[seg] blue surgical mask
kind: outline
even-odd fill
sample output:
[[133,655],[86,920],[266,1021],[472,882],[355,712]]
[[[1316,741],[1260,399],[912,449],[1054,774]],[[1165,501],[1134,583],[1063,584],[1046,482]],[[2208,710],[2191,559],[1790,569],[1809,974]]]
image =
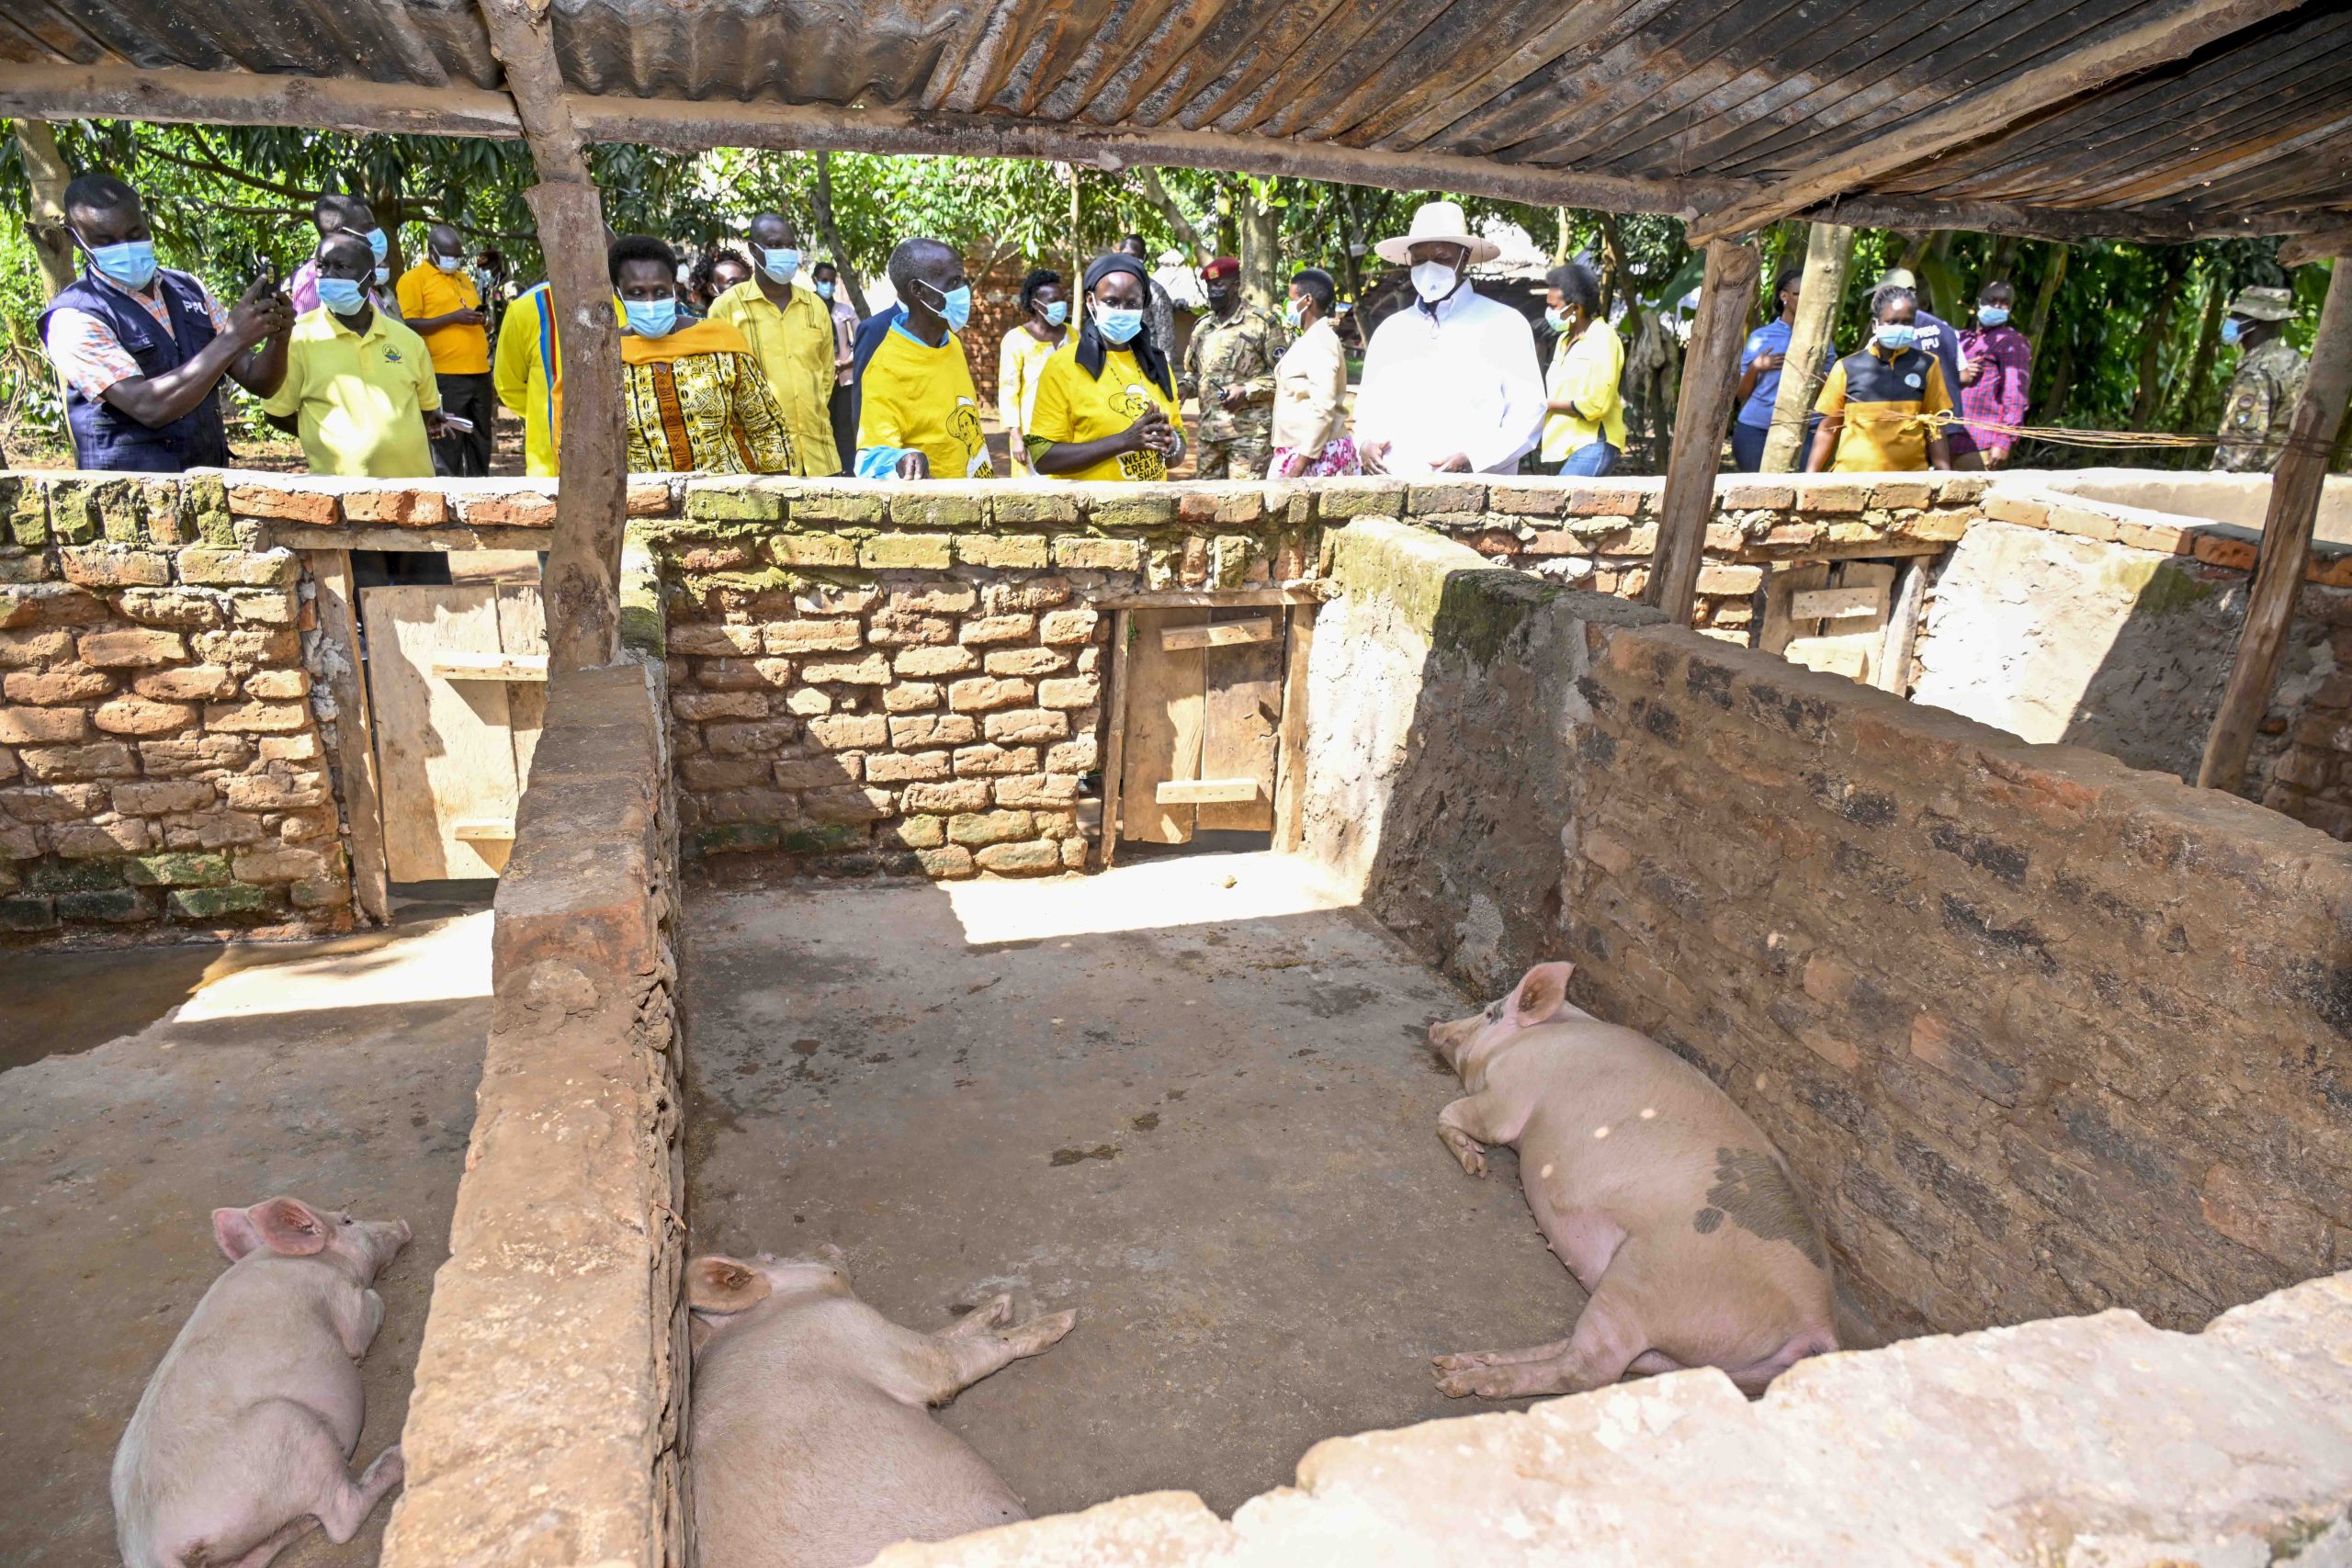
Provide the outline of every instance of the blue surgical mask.
[[383,229],[378,227],[370,230],[366,236],[377,260],[380,262],[386,257],[389,252],[389,236]]
[[374,269],[373,276],[375,284],[380,287],[389,284],[390,279],[389,267],[379,266]]
[[801,253],[793,248],[767,248],[754,245],[752,249],[760,254],[763,267],[772,280],[782,283],[791,282],[801,265]]
[[1144,312],[1138,309],[1115,309],[1097,305],[1094,310],[1095,323],[1101,336],[1114,344],[1125,344],[1136,337],[1143,326]]
[[835,286],[832,282],[820,282],[813,283],[812,288],[819,298],[830,301],[834,296]]
[[86,248],[96,271],[110,281],[131,289],[142,289],[153,278],[158,268],[153,242],[141,240]]
[[1057,328],[1065,326],[1069,314],[1069,305],[1067,301],[1057,300],[1044,306],[1044,319],[1048,326]]
[[461,268],[463,262],[461,257],[435,254],[433,258],[434,265],[444,274],[455,274]]
[[1294,298],[1285,304],[1284,312],[1285,326],[1292,332],[1298,332],[1303,324],[1303,314],[1300,302]]
[[951,333],[962,333],[969,319],[972,297],[968,284],[951,290],[943,291],[926,282],[923,286],[941,298],[940,313]]
[[2007,323],[2010,319],[2009,310],[2001,307],[1979,306],[1978,319],[1983,327],[1996,327]]
[[356,280],[321,276],[316,285],[320,300],[332,313],[347,316],[357,313],[367,300],[367,292],[362,284]]
[[649,301],[628,300],[624,305],[627,322],[631,332],[643,338],[658,338],[669,335],[675,329],[678,308],[674,298]]
[[1568,315],[1565,309],[1557,310],[1547,308],[1544,313],[1545,323],[1555,333],[1565,333],[1568,324]]
[[2225,318],[2221,329],[2221,340],[2224,344],[2234,345],[2241,340],[2244,323],[2236,317]]
[[1918,334],[1915,323],[1880,323],[1875,329],[1874,334],[1878,343],[1891,352],[1899,353],[1909,350],[1916,346]]

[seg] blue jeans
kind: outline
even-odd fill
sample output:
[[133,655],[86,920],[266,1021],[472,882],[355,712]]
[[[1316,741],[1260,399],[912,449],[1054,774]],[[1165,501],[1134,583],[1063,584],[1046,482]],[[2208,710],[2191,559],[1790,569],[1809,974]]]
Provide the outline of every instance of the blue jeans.
[[[1732,426],[1731,436],[1736,468],[1740,472],[1752,473],[1759,472],[1765,447],[1770,432],[1770,425],[1752,425],[1736,421]],[[1803,463],[1803,453],[1798,461]]]
[[1621,454],[1618,448],[1603,440],[1597,440],[1573,451],[1562,463],[1556,473],[1563,476],[1602,477],[1612,471]]

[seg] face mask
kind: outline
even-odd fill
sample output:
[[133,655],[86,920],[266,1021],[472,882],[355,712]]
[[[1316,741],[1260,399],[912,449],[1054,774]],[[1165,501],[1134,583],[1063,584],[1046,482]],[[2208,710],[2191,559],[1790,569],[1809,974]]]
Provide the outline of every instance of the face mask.
[[942,291],[933,286],[924,282],[924,287],[941,298],[940,313],[951,333],[960,333],[968,321],[971,305],[971,291],[968,286],[960,286],[953,290]]
[[801,254],[795,248],[771,248],[753,246],[761,255],[763,267],[772,280],[782,283],[791,281],[798,270],[801,263]]
[[625,302],[624,308],[628,328],[639,337],[655,338],[667,336],[675,329],[678,305],[673,298],[649,301],[629,300]]
[[376,258],[380,262],[387,256],[389,250],[389,236],[385,231],[379,227],[370,230],[366,236]]
[[1566,310],[1547,308],[1544,314],[1545,323],[1555,333],[1565,333],[1569,322]]
[[817,282],[812,286],[819,298],[830,301],[833,297],[835,285],[830,282]]
[[1917,328],[1912,323],[1890,323],[1878,324],[1874,334],[1878,343],[1891,352],[1900,353],[1914,348],[1917,339]]
[[1115,344],[1125,344],[1136,337],[1143,326],[1143,311],[1139,309],[1116,309],[1098,304],[1094,308],[1094,317],[1098,332],[1103,338]]
[[1978,315],[1980,324],[1989,328],[2006,324],[2010,319],[2010,312],[2007,308],[1985,306],[1980,306]]
[[1412,265],[1410,276],[1417,293],[1423,301],[1433,303],[1452,293],[1458,284],[1458,269],[1442,263],[1427,262]]
[[2238,318],[2231,317],[2224,320],[2221,329],[2221,340],[2224,344],[2234,345],[2240,342],[2243,332],[2243,323]]
[[461,268],[463,262],[461,257],[435,254],[433,258],[434,264],[437,269],[445,274],[455,274]]
[[131,241],[95,247],[85,246],[95,268],[108,280],[132,289],[143,288],[153,278],[158,267],[152,241]]
[[1284,312],[1284,320],[1286,327],[1293,332],[1298,332],[1303,326],[1303,311],[1301,303],[1295,298],[1286,303]]
[[321,302],[334,315],[355,315],[366,302],[366,292],[361,284],[356,280],[321,276],[317,280],[317,291]]
[[390,273],[389,268],[380,266],[374,269],[373,277],[375,283],[379,287],[388,284],[390,280]]
[[1057,300],[1045,305],[1043,314],[1047,326],[1057,328],[1062,327],[1067,321],[1069,314],[1069,302]]

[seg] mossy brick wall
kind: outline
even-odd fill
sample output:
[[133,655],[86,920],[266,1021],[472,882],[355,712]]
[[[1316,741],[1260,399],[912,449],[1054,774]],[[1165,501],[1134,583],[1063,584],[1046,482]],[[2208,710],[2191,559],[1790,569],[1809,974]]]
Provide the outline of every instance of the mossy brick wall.
[[1261,589],[1310,572],[1316,546],[1306,491],[1261,486],[1078,486],[1049,481],[922,485],[780,480],[712,481],[689,486],[683,518],[638,525],[664,584],[670,713],[686,854],[703,861],[788,858],[834,874],[905,873],[941,878],[1052,874],[1086,865],[1090,837],[1080,822],[1080,779],[1100,768],[1111,622],[1102,600],[1149,589]]
[[1953,716],[1658,624],[1645,612],[1371,536],[1334,551],[1338,596],[1318,626],[1309,695],[1353,733],[1316,743],[1308,767],[1308,849],[1357,877],[1371,910],[1483,993],[1498,994],[1531,961],[1572,959],[1579,1003],[1652,1033],[1704,1068],[1776,1138],[1826,1219],[1847,1285],[1883,1328],[1954,1330],[2122,1304],[2179,1327],[2293,1281],[2352,1266],[2352,852],[2286,817],[2074,747],[2033,745]]
[[15,943],[230,930],[305,932],[345,929],[351,898],[338,807],[327,768],[302,644],[313,613],[295,553],[266,545],[261,521],[240,507],[255,491],[216,476],[182,478],[0,475],[0,940]]

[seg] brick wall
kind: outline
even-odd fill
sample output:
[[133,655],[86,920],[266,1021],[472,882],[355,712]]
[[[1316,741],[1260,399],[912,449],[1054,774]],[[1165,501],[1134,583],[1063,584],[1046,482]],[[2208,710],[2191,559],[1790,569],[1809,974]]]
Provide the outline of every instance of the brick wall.
[[1825,1218],[1847,1287],[1883,1328],[1951,1330],[2120,1304],[2184,1326],[2293,1280],[2352,1264],[2352,977],[2342,934],[2352,863],[2337,844],[2289,818],[2074,748],[2030,745],[1986,727],[1657,624],[1649,613],[1490,570],[1443,542],[1376,522],[1340,536],[1309,686],[1318,717],[1308,766],[1308,849],[1360,883],[1371,910],[1486,995],[1542,957],[1573,959],[1579,1003],[1651,1032],[1702,1066],[1777,1139]]
[[215,478],[185,480],[0,476],[0,940],[166,936],[231,930],[282,933],[337,930],[349,923],[350,881],[302,645],[313,611],[293,552],[264,545],[256,520],[237,511],[241,490]]

